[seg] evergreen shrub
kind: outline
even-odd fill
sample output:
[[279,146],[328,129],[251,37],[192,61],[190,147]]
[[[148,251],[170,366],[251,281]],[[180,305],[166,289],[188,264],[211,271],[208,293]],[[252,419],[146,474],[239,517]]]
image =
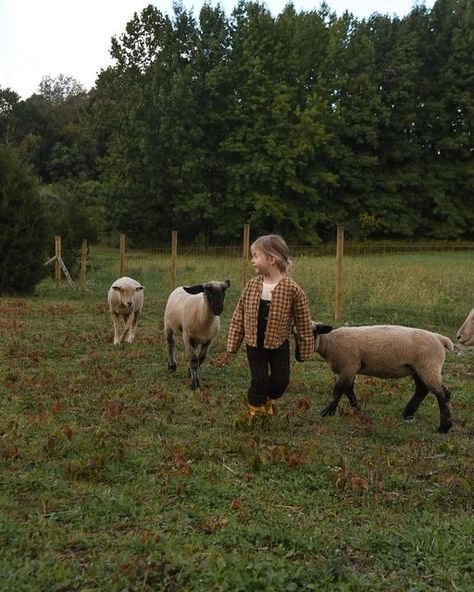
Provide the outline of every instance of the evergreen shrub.
[[27,165],[23,163],[17,153],[8,145],[0,144],[0,295],[11,294],[27,294],[33,292],[37,284],[46,273],[45,263],[47,234],[45,215],[39,199],[37,179],[33,175]]

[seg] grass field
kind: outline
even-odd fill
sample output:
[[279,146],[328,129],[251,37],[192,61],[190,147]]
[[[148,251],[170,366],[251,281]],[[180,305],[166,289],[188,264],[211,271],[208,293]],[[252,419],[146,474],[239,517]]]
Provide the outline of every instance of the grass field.
[[[161,323],[169,287],[169,260],[143,253],[127,254],[127,273],[145,285],[145,307],[134,344],[113,348],[105,294],[118,273],[118,254],[100,250],[88,278],[88,291],[83,295],[65,286],[56,291],[50,278],[41,283],[35,298],[0,298],[0,591],[278,591],[321,590],[350,591],[470,591],[474,589],[474,392],[474,352],[447,355],[443,378],[451,390],[454,427],[447,436],[436,433],[439,415],[435,398],[430,394],[412,421],[402,421],[401,412],[412,392],[411,380],[385,381],[360,377],[356,388],[363,410],[355,414],[344,400],[334,418],[323,418],[318,414],[331,393],[333,377],[320,358],[292,366],[292,382],[280,405],[279,416],[249,426],[245,420],[248,371],[242,350],[229,364],[223,363],[227,325],[240,292],[241,263],[238,259],[185,257],[178,260],[179,284],[230,278],[221,333],[202,372],[200,390],[190,391],[182,345],[178,346],[178,372],[169,375]],[[474,269],[472,252],[351,257],[345,260],[343,324],[399,323],[434,330],[453,337],[473,304]],[[298,257],[292,275],[307,291],[314,319],[331,323],[334,315],[334,258]]]

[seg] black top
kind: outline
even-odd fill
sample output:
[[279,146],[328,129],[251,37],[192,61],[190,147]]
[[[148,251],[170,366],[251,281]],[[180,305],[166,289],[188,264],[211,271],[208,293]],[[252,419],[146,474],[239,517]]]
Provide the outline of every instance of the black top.
[[258,314],[257,331],[257,348],[264,348],[264,342],[266,329],[270,307],[271,301],[267,300],[260,299]]

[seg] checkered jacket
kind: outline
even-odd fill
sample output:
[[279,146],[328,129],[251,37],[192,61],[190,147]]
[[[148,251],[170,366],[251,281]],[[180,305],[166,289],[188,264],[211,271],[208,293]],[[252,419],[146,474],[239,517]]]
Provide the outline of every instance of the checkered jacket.
[[[311,315],[306,295],[300,286],[293,280],[285,276],[273,290],[264,341],[264,348],[273,349],[278,347],[289,337],[293,322],[296,326],[299,336],[301,356],[303,360],[310,358],[314,350],[314,340],[311,319]],[[227,351],[232,354],[237,352],[243,339],[248,346],[257,347],[257,331],[258,311],[263,285],[263,276],[258,276],[248,282],[241,295],[230,322],[227,343]]]

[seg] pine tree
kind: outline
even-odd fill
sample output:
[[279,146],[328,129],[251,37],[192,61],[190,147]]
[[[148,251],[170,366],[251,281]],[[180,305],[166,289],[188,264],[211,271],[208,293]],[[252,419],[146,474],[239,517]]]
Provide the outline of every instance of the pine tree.
[[37,180],[32,176],[26,165],[21,162],[17,154],[8,146],[0,144],[0,294],[27,293],[32,293],[36,285],[45,274],[46,236],[46,222],[38,196]]
[[423,192],[425,196],[424,223],[420,227],[420,232],[433,238],[473,237],[474,217],[474,169],[473,162],[474,146],[473,142],[474,124],[474,68],[472,57],[474,50],[474,12],[471,0],[437,0],[432,10],[427,16],[424,29],[419,31],[423,52],[423,66],[420,78],[420,92],[418,108],[418,130],[423,148],[421,175]]
[[422,210],[423,197],[420,191],[420,169],[421,147],[416,133],[417,89],[417,80],[421,64],[414,22],[410,19],[399,20],[377,15],[369,20],[372,41],[376,54],[376,68],[377,84],[381,101],[381,115],[378,128],[379,139],[378,158],[379,162],[375,174],[375,197],[366,213],[366,217],[360,220],[367,236],[416,237],[423,217]]

